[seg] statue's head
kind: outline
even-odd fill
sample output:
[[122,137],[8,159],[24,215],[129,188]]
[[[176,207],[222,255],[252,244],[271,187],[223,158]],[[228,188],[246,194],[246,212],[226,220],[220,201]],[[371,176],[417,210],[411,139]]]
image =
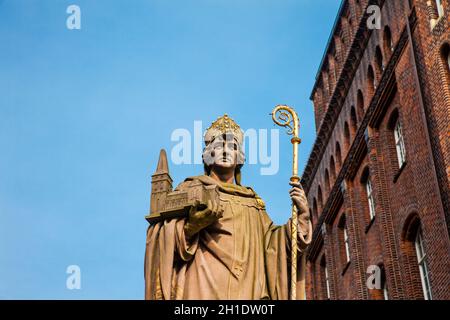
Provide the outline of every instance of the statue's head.
[[204,137],[205,143],[205,147],[203,153],[203,159],[205,174],[209,175],[212,169],[214,168],[221,171],[228,170],[232,170],[234,171],[236,183],[240,186],[241,178],[241,169],[245,161],[245,157],[242,146],[243,142],[243,133],[239,126],[230,118],[225,114],[224,116],[217,119],[207,130]]

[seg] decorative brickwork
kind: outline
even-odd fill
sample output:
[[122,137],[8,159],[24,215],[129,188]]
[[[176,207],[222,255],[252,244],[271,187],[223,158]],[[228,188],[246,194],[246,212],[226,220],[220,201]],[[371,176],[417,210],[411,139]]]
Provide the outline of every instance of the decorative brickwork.
[[[303,175],[302,182],[313,209],[313,241],[308,251],[307,299],[387,299],[450,299],[450,137],[450,74],[448,56],[450,48],[450,33],[449,29],[450,1],[442,0],[443,15],[439,18],[434,11],[430,11],[430,1],[398,0],[394,1],[344,0],[341,7],[311,95],[314,104],[317,128],[317,138]],[[368,30],[366,8],[373,3],[381,7],[381,29]],[[369,288],[367,284],[373,265],[380,271],[381,287]],[[348,239],[349,262],[346,255],[345,239]]]

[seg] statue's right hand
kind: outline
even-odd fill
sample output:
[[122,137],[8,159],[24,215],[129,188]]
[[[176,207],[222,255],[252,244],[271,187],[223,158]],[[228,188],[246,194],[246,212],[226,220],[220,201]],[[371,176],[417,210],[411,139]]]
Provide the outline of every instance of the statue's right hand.
[[223,216],[223,209],[219,202],[213,202],[209,200],[207,206],[203,205],[198,201],[196,201],[190,210],[189,215],[189,221],[195,223],[199,223],[203,225],[208,225],[213,222],[219,219]]
[[213,223],[222,217],[224,210],[220,203],[216,202],[208,201],[207,206],[203,205],[198,201],[196,201],[189,211],[189,215],[188,220],[185,226],[185,230],[188,236],[191,236],[199,232],[199,231]]

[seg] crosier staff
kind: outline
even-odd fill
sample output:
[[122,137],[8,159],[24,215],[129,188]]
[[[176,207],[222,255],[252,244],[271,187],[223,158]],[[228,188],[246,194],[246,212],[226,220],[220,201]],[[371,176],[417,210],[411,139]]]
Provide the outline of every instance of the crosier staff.
[[[294,183],[300,183],[300,178],[298,175],[298,146],[301,142],[299,135],[299,128],[300,128],[298,115],[291,107],[284,105],[277,105],[271,114],[273,121],[280,126],[288,128],[287,134],[292,135],[291,142],[293,146],[293,153],[292,174],[290,181]],[[297,209],[293,202],[292,207],[291,232],[291,300],[297,300],[297,236],[298,219]],[[299,298],[303,300],[305,298],[304,291],[304,281],[301,281],[300,296]],[[304,258],[302,256],[302,264]]]

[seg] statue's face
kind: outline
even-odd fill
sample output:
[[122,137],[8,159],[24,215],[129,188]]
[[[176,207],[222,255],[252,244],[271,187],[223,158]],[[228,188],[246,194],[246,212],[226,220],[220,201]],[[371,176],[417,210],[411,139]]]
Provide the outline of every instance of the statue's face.
[[237,165],[238,153],[238,146],[235,140],[225,137],[217,137],[212,143],[212,150],[213,148],[212,156],[214,160],[214,166],[224,169],[230,169],[234,171]]

